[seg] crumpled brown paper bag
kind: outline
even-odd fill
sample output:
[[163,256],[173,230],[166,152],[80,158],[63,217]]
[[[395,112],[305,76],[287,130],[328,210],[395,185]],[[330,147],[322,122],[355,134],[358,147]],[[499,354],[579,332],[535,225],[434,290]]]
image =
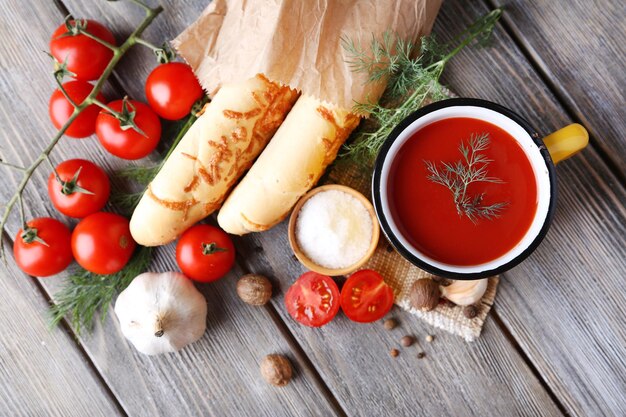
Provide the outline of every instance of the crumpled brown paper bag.
[[261,73],[273,81],[288,85],[304,93],[345,108],[351,108],[355,102],[377,100],[384,88],[383,84],[366,84],[367,74],[353,72],[346,60],[350,57],[340,43],[343,36],[368,51],[373,36],[380,40],[384,31],[391,31],[403,39],[416,39],[430,32],[442,0],[213,0],[196,21],[172,42],[182,57],[191,65],[205,90],[211,95],[224,83],[243,80]]

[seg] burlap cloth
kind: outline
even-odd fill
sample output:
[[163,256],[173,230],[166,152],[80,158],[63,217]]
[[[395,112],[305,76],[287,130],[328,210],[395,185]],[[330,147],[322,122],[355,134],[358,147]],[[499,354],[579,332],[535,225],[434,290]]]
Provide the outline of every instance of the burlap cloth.
[[[499,276],[489,278],[487,289],[478,306],[478,315],[472,319],[466,318],[463,314],[463,307],[457,306],[442,299],[438,306],[432,311],[425,312],[412,308],[409,299],[409,291],[414,281],[433,276],[404,259],[391,245],[382,233],[378,246],[373,256],[364,267],[375,270],[381,274],[393,289],[395,297],[395,304],[401,308],[417,316],[422,320],[435,327],[462,337],[468,342],[476,339],[480,334],[485,321],[495,299]],[[346,163],[333,166],[324,182],[329,183],[338,183],[352,187],[371,199],[371,178],[370,173]]]

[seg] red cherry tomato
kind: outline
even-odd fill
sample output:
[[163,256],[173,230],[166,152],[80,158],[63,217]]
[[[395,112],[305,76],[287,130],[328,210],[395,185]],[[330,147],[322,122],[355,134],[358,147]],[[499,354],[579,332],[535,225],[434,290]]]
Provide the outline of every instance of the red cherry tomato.
[[340,295],[338,287],[334,280],[330,277],[313,272],[306,272],[298,278],[294,284],[290,287],[285,296],[285,302],[287,310],[294,319],[304,325],[312,327],[319,327],[324,325],[331,321],[339,311],[340,303]]
[[121,270],[128,262],[137,244],[130,234],[128,219],[116,214],[104,212],[98,212],[88,216],[79,222],[72,233],[71,246],[74,257],[83,268],[97,274],[112,274]]
[[361,270],[351,275],[347,280],[344,285],[341,292],[341,306],[344,312],[351,320],[356,322],[367,323],[378,320],[385,316],[390,310],[393,304],[394,296],[392,289],[384,281],[381,275],[372,270]]
[[[123,129],[119,120],[105,110],[101,111],[96,120],[96,133],[100,142],[107,151],[118,157],[129,160],[135,160],[146,156],[155,149],[159,141],[161,134],[161,126],[159,118],[149,106],[143,103],[132,100],[128,100],[126,105],[129,112],[135,112],[133,119],[137,126],[145,135],[143,135],[133,128],[127,128]],[[123,100],[117,100],[107,104],[111,109],[118,112],[122,112],[123,108]]]
[[192,107],[195,102],[202,97],[203,91],[190,66],[184,63],[178,62],[173,62],[160,65],[155,68],[147,78],[145,90],[148,102],[152,108],[160,117],[170,120],[177,120],[182,118],[189,114]]
[[224,276],[233,266],[235,259],[235,248],[229,236],[219,228],[208,225],[196,225],[187,230],[180,238],[177,244],[176,251],[176,260],[183,273],[188,277],[201,282],[212,282]]
[[[101,109],[96,105],[92,104],[85,109],[71,124],[65,132],[66,135],[75,138],[83,138],[92,135],[95,131],[96,119]],[[66,98],[61,91],[58,89],[53,92],[49,102],[49,116],[54,126],[59,129],[65,124],[72,114],[74,110],[73,106]],[[70,81],[63,84],[64,89],[75,104],[80,105],[91,92],[94,86],[89,83],[84,81]],[[100,93],[96,96],[99,101],[104,102],[106,98]]]
[[26,273],[33,276],[44,277],[56,274],[64,270],[72,262],[71,239],[70,230],[62,223],[57,220],[45,217],[32,220],[27,223],[27,231],[19,230],[16,236],[13,248],[14,255],[17,265]]
[[107,174],[98,166],[90,161],[79,159],[72,159],[57,165],[56,171],[64,184],[60,183],[52,172],[48,180],[48,193],[53,205],[62,213],[73,218],[81,218],[101,210],[107,202],[110,192],[110,184]]
[[[59,63],[67,62],[67,69],[75,74],[76,79],[87,81],[98,79],[102,74],[113,56],[113,51],[100,43],[82,34],[64,36],[68,31],[65,23],[57,28],[51,36],[50,45],[50,52]],[[94,20],[86,20],[86,26],[85,30],[89,33],[115,46],[115,39],[113,35],[105,26]],[[74,25],[75,21],[69,20],[70,25]]]

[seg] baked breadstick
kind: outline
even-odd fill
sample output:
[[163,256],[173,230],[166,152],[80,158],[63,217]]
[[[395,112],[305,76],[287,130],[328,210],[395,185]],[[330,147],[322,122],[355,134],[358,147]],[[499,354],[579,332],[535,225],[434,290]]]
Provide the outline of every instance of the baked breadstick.
[[131,234],[138,243],[147,246],[162,245],[172,241],[189,227],[219,208],[228,190],[250,166],[272,136],[297,98],[297,93],[289,88],[279,86],[260,75],[241,83],[224,85],[218,92],[202,114],[185,135],[153,181],[149,184],[130,221]]
[[329,105],[309,96],[301,96],[272,139],[250,170],[233,190],[224,203],[218,214],[218,224],[227,232],[238,235],[267,230],[285,218],[300,197],[308,191],[319,179],[330,162],[334,160],[338,150],[359,122],[359,117],[353,114],[349,110]]

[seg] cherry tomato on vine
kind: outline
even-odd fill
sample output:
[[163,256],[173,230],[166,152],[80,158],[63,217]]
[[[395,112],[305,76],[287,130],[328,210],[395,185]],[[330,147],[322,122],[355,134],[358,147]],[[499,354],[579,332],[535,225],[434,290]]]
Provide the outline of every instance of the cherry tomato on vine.
[[[103,147],[110,153],[118,157],[129,160],[133,160],[148,156],[156,147],[161,137],[161,126],[159,118],[149,106],[141,102],[133,100],[117,100],[107,104],[111,109],[121,114],[124,120],[119,120],[107,110],[102,109],[96,120],[96,134]],[[131,126],[134,123],[143,134]]]
[[[84,138],[91,135],[95,132],[96,119],[100,110],[97,105],[93,104],[82,111],[82,113],[73,121],[65,132],[66,135],[75,138]],[[74,110],[73,105],[69,102],[60,89],[58,89],[53,92],[49,102],[49,116],[54,126],[59,129],[68,121]],[[93,85],[84,81],[71,81],[61,84],[70,98],[75,104],[80,105],[93,89]],[[102,102],[106,99],[100,92],[96,98]]]
[[34,219],[28,222],[26,231],[20,229],[16,236],[13,248],[14,255],[17,265],[27,274],[38,277],[45,277],[56,274],[64,270],[72,262],[71,239],[71,233],[67,226],[55,219],[45,217]]
[[209,225],[196,225],[187,230],[180,238],[177,244],[176,251],[176,260],[183,273],[188,277],[201,282],[212,282],[224,276],[233,266],[235,259],[235,249],[231,240],[227,234],[219,228]]
[[97,274],[112,274],[121,270],[128,262],[136,246],[129,229],[129,221],[124,217],[113,213],[103,212],[98,212],[88,216],[79,222],[72,233],[71,242],[71,248],[75,259],[83,268]]
[[385,316],[390,310],[393,304],[394,296],[392,289],[384,281],[381,275],[372,270],[361,270],[351,275],[347,280],[344,285],[341,292],[341,307],[348,318],[353,321],[363,323],[367,323],[378,320]]
[[146,95],[148,102],[154,111],[161,117],[168,120],[178,120],[189,114],[192,107],[195,102],[202,97],[203,91],[190,66],[184,63],[178,62],[172,62],[157,66],[150,74],[147,79],[145,89]]
[[285,296],[285,302],[287,310],[294,319],[304,325],[312,327],[319,327],[324,325],[331,321],[339,311],[340,303],[340,295],[338,287],[334,280],[330,277],[313,272],[306,272],[297,279],[287,292]]
[[[86,81],[98,79],[102,74],[113,56],[113,51],[109,48],[101,43],[82,34],[72,34],[68,29],[64,22],[54,32],[51,37],[50,44],[50,51],[52,55],[58,62],[62,63],[67,62],[67,69],[74,74],[76,79]],[[116,43],[113,35],[105,26],[98,22],[93,20],[80,20],[77,22],[73,20],[69,20],[68,24],[72,27],[79,25],[85,25],[84,30],[96,37],[105,41],[112,45]]]
[[81,159],[73,159],[62,162],[55,169],[63,183],[60,183],[53,172],[48,179],[48,193],[51,200],[56,209],[65,215],[76,218],[81,218],[101,210],[107,202],[110,192],[110,185],[108,177],[102,168],[90,161]]

